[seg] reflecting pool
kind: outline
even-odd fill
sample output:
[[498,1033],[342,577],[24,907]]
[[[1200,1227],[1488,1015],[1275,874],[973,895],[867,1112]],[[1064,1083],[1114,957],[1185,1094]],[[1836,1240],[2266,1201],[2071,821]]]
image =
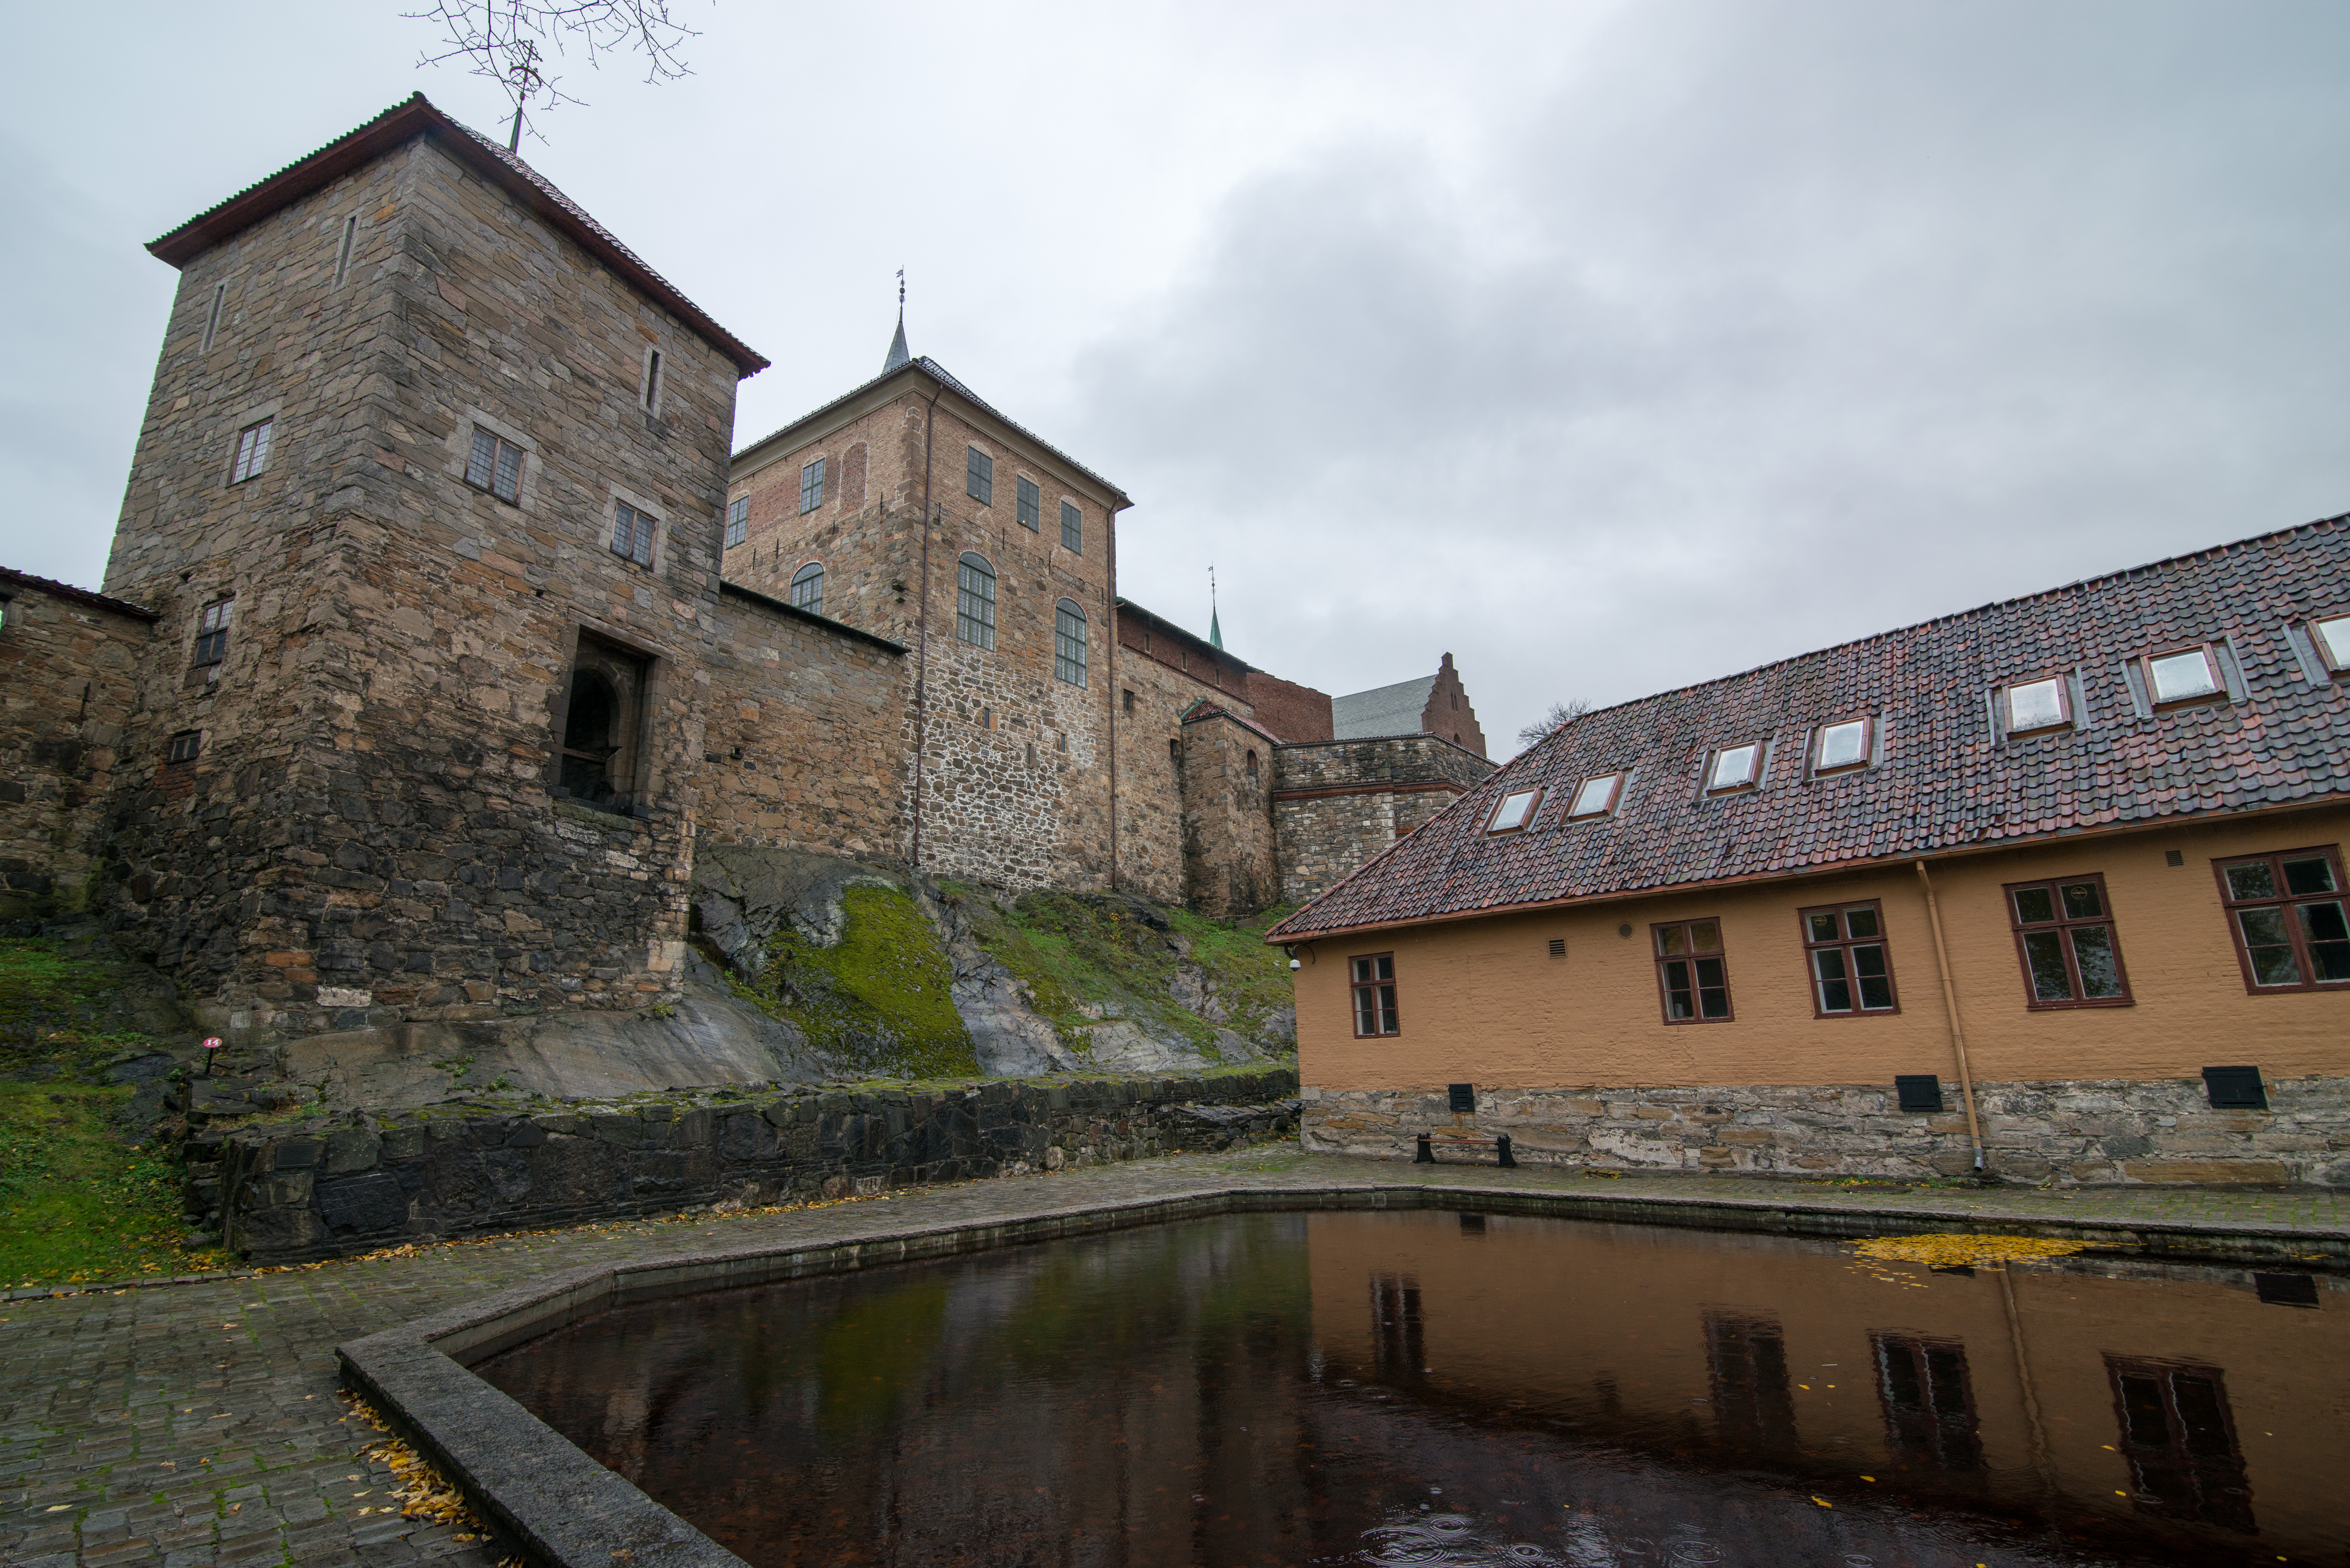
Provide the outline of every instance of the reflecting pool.
[[476,1369],[582,1448],[753,1564],[1558,1564],[1578,1568],[1814,1563],[1838,1568],[2115,1563],[2342,1564],[2350,1543],[2350,1294],[2340,1277],[2075,1258],[1956,1272],[1861,1261],[1833,1241],[1504,1216],[1428,1211],[1234,1215],[789,1284],[688,1296],[617,1310],[517,1347]]

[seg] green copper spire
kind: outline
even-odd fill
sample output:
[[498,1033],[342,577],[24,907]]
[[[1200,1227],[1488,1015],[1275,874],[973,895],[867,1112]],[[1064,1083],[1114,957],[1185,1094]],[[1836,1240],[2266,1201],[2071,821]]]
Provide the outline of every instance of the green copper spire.
[[1211,580],[1211,609],[1210,641],[1211,646],[1220,650],[1223,649],[1219,618],[1216,607],[1216,595],[1214,571],[1211,564],[1209,569]]

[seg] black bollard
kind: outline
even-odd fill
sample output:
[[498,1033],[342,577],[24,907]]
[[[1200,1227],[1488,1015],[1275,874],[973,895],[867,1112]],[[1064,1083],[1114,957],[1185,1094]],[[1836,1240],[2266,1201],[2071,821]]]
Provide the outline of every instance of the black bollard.
[[1513,1158],[1511,1135],[1503,1133],[1496,1137],[1499,1167],[1506,1168],[1516,1168],[1516,1163]]

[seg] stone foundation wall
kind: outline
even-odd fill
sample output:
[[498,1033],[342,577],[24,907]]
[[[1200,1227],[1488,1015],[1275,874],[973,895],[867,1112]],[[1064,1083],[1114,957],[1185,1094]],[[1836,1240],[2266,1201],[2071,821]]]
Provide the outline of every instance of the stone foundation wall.
[[[1972,1159],[1957,1083],[1943,1085],[1943,1114],[1900,1113],[1890,1085],[1648,1088],[1478,1089],[1474,1116],[1451,1116],[1444,1092],[1304,1089],[1302,1142],[1307,1150],[1411,1158],[1418,1133],[1464,1126],[1484,1133],[1509,1132],[1519,1163],[1612,1168],[1918,1178],[1966,1176]],[[2350,1076],[2270,1081],[2268,1111],[2214,1110],[2199,1080],[2066,1081],[1977,1085],[1977,1100],[1990,1169],[2005,1179],[2082,1184],[2228,1182],[2350,1187]]]
[[799,1091],[746,1096],[727,1093],[518,1113],[468,1106],[360,1126],[296,1125],[198,1131],[187,1144],[187,1209],[214,1228],[226,1219],[226,1243],[260,1261],[297,1261],[466,1232],[641,1215],[712,1203],[748,1205],[879,1191],[891,1187],[1071,1168],[1295,1134],[1295,1073],[1274,1069],[1252,1074],[1144,1080],[997,1081],[941,1090]]

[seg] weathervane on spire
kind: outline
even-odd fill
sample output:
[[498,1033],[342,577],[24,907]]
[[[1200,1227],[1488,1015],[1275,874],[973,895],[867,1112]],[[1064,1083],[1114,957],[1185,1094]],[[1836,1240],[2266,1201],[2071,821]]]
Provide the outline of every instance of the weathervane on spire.
[[1208,569],[1211,582],[1211,613],[1210,641],[1212,647],[1221,650],[1223,647],[1221,634],[1220,620],[1217,604],[1214,566],[1211,563]]
[[882,374],[886,375],[909,363],[910,357],[907,343],[904,322],[906,289],[905,269],[901,267],[897,272],[899,300],[898,320],[894,337],[886,355]]

